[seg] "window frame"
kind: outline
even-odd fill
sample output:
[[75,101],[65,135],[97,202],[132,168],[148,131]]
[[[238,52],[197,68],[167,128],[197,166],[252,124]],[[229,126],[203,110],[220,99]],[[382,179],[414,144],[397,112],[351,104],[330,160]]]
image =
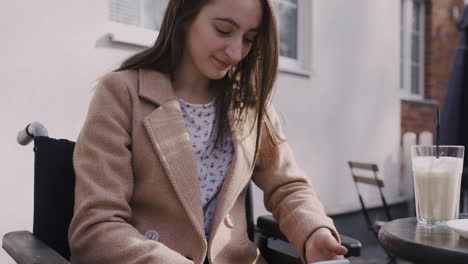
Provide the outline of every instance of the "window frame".
[[[400,43],[401,53],[400,58],[401,62],[400,77],[400,90],[401,98],[407,100],[413,100],[420,101],[425,99],[425,86],[424,82],[425,62],[425,31],[426,27],[425,23],[426,15],[426,2],[423,0],[401,0],[401,14],[402,18],[401,29],[401,39]],[[417,94],[412,92],[412,75],[411,73],[413,64],[412,55],[412,38],[413,30],[412,26],[413,18],[413,10],[415,1],[419,3],[421,8],[421,11],[418,23],[420,27],[419,44],[419,61],[418,66],[419,70],[418,83],[419,85]]]
[[[109,37],[112,42],[121,43],[143,47],[151,47],[154,43],[160,31],[145,28],[141,26],[131,25],[114,21],[111,20],[111,0],[108,1],[107,18],[106,28]],[[140,9],[144,8],[141,5],[142,2],[140,0]]]
[[107,22],[107,29],[109,37],[112,42],[121,43],[138,46],[145,47],[145,48],[150,47],[153,45],[159,33],[159,31],[149,29],[132,25],[129,25],[112,21]]
[[[284,56],[279,55],[279,68],[280,72],[292,73],[293,74],[305,76],[310,76],[311,72],[311,63],[310,58],[312,46],[311,35],[311,27],[307,27],[307,25],[312,25],[312,1],[308,0],[298,0],[298,12],[297,17],[298,21],[297,38],[297,55],[298,59],[295,59]],[[278,24],[280,23],[278,20]]]
[[[297,48],[298,60],[283,56],[279,56],[279,71],[289,73],[305,76],[309,76],[311,73],[310,57],[311,51],[311,29],[306,25],[311,25],[312,19],[310,15],[308,15],[312,9],[312,1],[308,0],[298,0],[298,27],[297,31],[298,33]],[[144,28],[139,26],[129,25],[113,21],[110,20],[110,16],[108,13],[108,21],[106,26],[109,38],[112,42],[121,43],[147,48],[153,45],[160,31]],[[110,12],[110,7],[107,11]]]

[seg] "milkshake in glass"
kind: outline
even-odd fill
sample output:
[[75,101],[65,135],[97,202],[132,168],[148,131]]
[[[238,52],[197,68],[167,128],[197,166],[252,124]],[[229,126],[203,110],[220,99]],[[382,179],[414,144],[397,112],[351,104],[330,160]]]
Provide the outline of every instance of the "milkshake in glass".
[[463,162],[464,146],[439,146],[438,155],[436,146],[421,146],[417,145],[412,147],[412,164],[414,180],[416,211],[418,223],[426,226],[439,225],[445,225],[446,221],[458,218],[459,208],[461,177],[463,169]]

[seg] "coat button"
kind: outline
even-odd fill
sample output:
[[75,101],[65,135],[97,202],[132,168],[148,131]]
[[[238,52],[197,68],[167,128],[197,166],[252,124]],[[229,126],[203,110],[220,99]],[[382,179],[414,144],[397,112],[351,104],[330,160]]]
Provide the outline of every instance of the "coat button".
[[145,233],[145,237],[148,239],[156,241],[159,241],[159,233],[157,231],[153,230],[149,230]]
[[225,224],[229,227],[233,228],[234,227],[234,223],[233,219],[231,215],[227,215],[225,218]]

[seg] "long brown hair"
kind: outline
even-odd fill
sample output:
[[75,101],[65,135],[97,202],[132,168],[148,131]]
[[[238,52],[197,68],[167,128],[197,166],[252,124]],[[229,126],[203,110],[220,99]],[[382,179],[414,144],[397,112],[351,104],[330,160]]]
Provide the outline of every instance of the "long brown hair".
[[[222,143],[223,134],[227,125],[227,115],[230,105],[232,105],[236,127],[242,126],[247,117],[247,112],[252,111],[256,122],[252,122],[251,133],[257,122],[257,135],[253,163],[254,167],[258,156],[262,127],[266,128],[272,137],[276,137],[277,131],[271,131],[272,127],[263,125],[266,114],[266,110],[276,78],[278,67],[279,45],[276,20],[270,0],[259,0],[262,6],[263,12],[262,19],[257,36],[253,43],[250,51],[246,57],[228,71],[222,79],[212,81],[212,85],[223,89],[218,99],[220,107],[220,120],[218,129]],[[182,55],[181,51],[185,49],[186,28],[194,21],[200,10],[212,0],[199,0],[195,1],[179,0],[170,0],[168,4],[156,42],[153,46],[125,60],[116,71],[131,69],[151,69],[169,74],[173,79],[173,74],[181,61]]]

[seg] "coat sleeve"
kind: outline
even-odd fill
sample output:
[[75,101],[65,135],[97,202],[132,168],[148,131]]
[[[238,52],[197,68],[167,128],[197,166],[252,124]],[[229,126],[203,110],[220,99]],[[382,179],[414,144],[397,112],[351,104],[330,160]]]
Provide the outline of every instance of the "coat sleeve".
[[[259,156],[254,170],[252,178],[254,182],[264,193],[264,202],[266,209],[270,211],[275,219],[278,223],[281,231],[295,247],[303,260],[305,259],[304,252],[306,241],[312,234],[316,230],[322,227],[330,229],[337,240],[339,241],[339,236],[333,223],[332,219],[327,216],[322,205],[317,196],[312,185],[306,175],[298,166],[288,143],[282,133],[280,121],[276,112],[271,106],[267,112],[268,114],[263,126],[262,131]],[[271,134],[272,131],[276,131],[277,137]],[[268,125],[269,129],[265,129]],[[277,147],[275,151],[275,144]]]
[[129,223],[132,217],[132,209],[129,203],[133,193],[134,176],[132,170],[131,134],[132,120],[132,100],[124,78],[120,77],[119,73],[111,73],[103,78],[97,86],[94,97],[91,101],[87,117],[76,143],[73,160],[76,176],[75,199],[74,215],[69,230],[69,239],[72,258],[71,263],[120,263],[124,264],[143,263],[193,263],[193,262],[159,242],[147,239]]

